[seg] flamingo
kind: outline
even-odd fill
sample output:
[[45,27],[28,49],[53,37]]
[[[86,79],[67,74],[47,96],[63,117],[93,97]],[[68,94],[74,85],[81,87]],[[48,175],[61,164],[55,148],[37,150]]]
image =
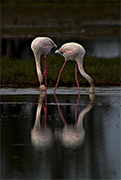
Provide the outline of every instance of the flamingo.
[[81,111],[80,112],[78,116],[78,121],[77,118],[77,109],[79,102],[80,94],[78,95],[77,102],[75,109],[75,123],[73,124],[67,124],[64,118],[60,108],[59,105],[59,103],[56,95],[54,93],[57,104],[58,108],[58,109],[64,124],[64,128],[62,130],[60,134],[59,132],[59,137],[62,143],[65,147],[69,147],[70,149],[70,147],[74,148],[79,146],[82,145],[83,142],[85,137],[85,131],[83,125],[83,120],[85,115],[92,109],[94,102],[95,98],[95,94],[92,93],[90,94],[89,95],[90,100],[88,105]]
[[[42,94],[42,92],[40,92],[38,106],[37,106],[35,122],[32,130],[31,131],[31,139],[32,145],[33,145],[37,148],[47,148],[52,144],[53,140],[53,133],[49,126],[47,124],[47,95],[46,91],[45,94]],[[42,124],[41,125],[40,121],[42,114],[42,107],[44,110],[44,115],[42,120]],[[45,106],[43,102],[44,100],[44,96],[45,98]]]
[[77,77],[77,64],[81,75],[88,81],[91,87],[90,88],[89,93],[94,93],[94,83],[92,78],[84,71],[83,66],[83,58],[85,54],[85,50],[80,44],[76,43],[64,43],[66,44],[62,45],[60,49],[55,51],[55,53],[57,53],[61,55],[65,58],[65,61],[62,67],[58,77],[57,82],[54,90],[54,94],[55,92],[59,82],[59,80],[61,76],[61,74],[67,61],[69,60],[73,61],[74,59],[75,63],[75,78],[78,88],[80,94],[80,92],[79,83]]
[[[53,40],[47,37],[36,37],[32,42],[31,44],[31,48],[34,54],[35,58],[37,72],[38,78],[40,85],[38,89],[38,90],[42,89],[40,90],[45,91],[47,87],[47,66],[46,57],[49,52],[50,52],[53,47],[57,47],[57,46],[53,41]],[[44,72],[42,77],[42,75],[40,63],[40,58],[41,56],[44,67]],[[42,81],[44,76],[45,76],[45,86],[40,84],[43,82]],[[45,57],[45,61],[44,63],[44,59]]]

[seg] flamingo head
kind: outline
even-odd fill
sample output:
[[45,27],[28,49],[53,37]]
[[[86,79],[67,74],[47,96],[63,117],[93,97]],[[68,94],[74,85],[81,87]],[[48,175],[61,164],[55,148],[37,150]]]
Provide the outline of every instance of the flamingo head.
[[66,54],[59,50],[56,50],[55,53],[58,54],[62,55],[65,59],[66,62],[68,59],[66,56]]

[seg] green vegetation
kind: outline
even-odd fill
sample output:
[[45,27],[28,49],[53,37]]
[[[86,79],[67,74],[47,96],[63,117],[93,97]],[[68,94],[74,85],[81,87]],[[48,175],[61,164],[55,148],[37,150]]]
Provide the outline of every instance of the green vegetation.
[[[0,68],[1,86],[10,86],[25,87],[29,86],[34,87],[39,85],[38,79],[37,79],[35,62],[34,60],[28,61],[30,60],[22,61],[24,60],[11,59],[7,57],[2,57],[0,60]],[[120,57],[109,59],[93,57],[85,56],[84,59],[84,68],[87,73],[93,78],[95,85],[96,86],[120,85]],[[59,73],[61,68],[64,61],[63,57],[59,56],[60,55],[56,55],[52,57],[48,56],[47,59],[48,80],[48,87],[55,86],[57,79]],[[75,67],[74,62],[69,61],[66,65],[62,74],[59,84],[59,86],[76,86],[75,76],[74,75]],[[88,82],[81,76],[79,72],[78,73],[78,78],[80,86],[89,86]],[[43,70],[43,64],[42,66],[42,72]]]

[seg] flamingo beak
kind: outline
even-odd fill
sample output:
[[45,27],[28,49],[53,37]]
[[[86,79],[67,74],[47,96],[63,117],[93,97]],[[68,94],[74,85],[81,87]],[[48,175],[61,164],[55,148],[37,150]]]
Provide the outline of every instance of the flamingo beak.
[[55,52],[56,54],[60,52],[58,51],[57,49]]
[[55,51],[56,55],[57,53],[61,55],[63,55],[63,52],[62,52],[58,50]]
[[54,47],[57,48],[57,46],[58,45],[54,44]]

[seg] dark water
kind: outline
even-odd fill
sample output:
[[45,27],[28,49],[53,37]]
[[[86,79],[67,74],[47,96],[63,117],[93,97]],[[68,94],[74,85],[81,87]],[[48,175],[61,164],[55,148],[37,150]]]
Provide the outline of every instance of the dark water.
[[88,88],[81,88],[81,93],[78,97],[78,89],[76,88],[64,88],[57,89],[57,93],[56,97],[53,93],[53,89],[49,89],[46,94],[41,94],[35,89],[0,89],[1,99],[1,104],[0,102],[1,109],[0,122],[1,136],[0,140],[1,146],[1,161],[0,165],[1,175],[1,179],[51,179],[49,180],[58,179],[113,179],[117,180],[121,178],[120,169],[121,171],[120,162],[121,164],[120,147],[120,92],[121,88],[96,88],[96,95],[88,95]]
[[[101,39],[87,40],[75,38],[71,39],[62,39],[52,38],[58,46],[58,48],[63,44],[67,42],[75,42],[79,43],[85,48],[87,55],[92,56],[94,56],[108,58],[116,57],[121,55],[120,46],[120,40],[119,38],[107,39],[106,40],[104,36],[104,39]],[[0,42],[1,46],[1,51],[0,56],[8,56],[12,57],[26,60],[30,60],[34,58],[31,48],[31,43],[34,38],[2,38]],[[51,52],[50,55],[52,55]]]

